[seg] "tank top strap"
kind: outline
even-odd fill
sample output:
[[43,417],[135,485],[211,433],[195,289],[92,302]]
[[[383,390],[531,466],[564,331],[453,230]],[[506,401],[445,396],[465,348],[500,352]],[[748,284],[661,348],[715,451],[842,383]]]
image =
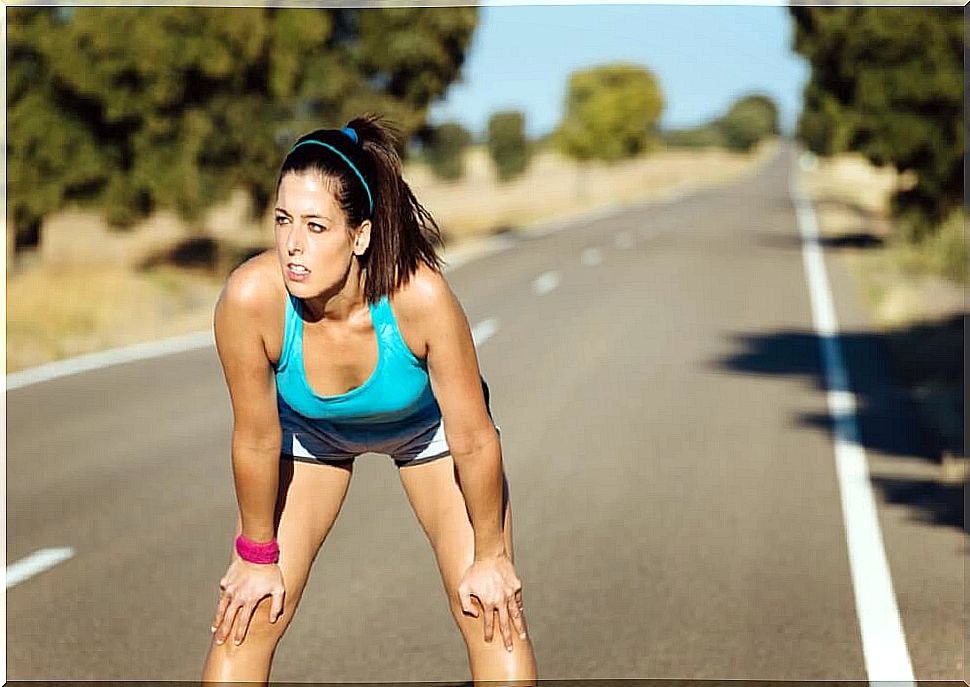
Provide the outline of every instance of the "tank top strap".
[[394,320],[387,295],[382,295],[378,301],[371,306],[372,323],[377,331],[381,331],[382,328],[394,324]]
[[298,313],[299,304],[296,301],[296,297],[287,292],[286,296],[284,333],[281,351],[279,360],[276,366],[276,372],[282,372],[287,368],[293,355],[295,341],[302,339],[300,329],[302,321]]
[[407,345],[400,331],[389,300],[388,296],[384,295],[375,306],[373,315],[375,328],[380,332],[380,339],[386,343],[389,351],[393,353],[393,357],[408,366],[416,365],[421,366],[422,362],[417,359]]

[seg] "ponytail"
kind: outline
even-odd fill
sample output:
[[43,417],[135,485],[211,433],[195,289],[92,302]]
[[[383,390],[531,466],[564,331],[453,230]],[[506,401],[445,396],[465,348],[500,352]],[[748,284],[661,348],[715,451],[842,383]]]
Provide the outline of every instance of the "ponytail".
[[421,261],[439,273],[443,263],[436,251],[442,244],[441,232],[433,217],[419,202],[402,176],[402,164],[395,145],[400,139],[399,131],[379,115],[367,114],[352,120],[341,130],[318,130],[302,136],[290,150],[281,167],[277,188],[285,173],[313,169],[336,180],[335,197],[347,217],[348,227],[355,228],[368,218],[372,224],[369,248],[359,259],[365,271],[365,298],[372,303],[406,285]]

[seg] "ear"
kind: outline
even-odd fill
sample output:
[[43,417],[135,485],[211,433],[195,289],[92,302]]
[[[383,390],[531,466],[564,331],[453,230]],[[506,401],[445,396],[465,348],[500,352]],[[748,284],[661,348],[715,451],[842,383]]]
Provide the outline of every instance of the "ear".
[[366,251],[369,246],[371,233],[372,224],[370,220],[364,220],[357,229],[354,234],[353,251],[355,255],[362,256]]

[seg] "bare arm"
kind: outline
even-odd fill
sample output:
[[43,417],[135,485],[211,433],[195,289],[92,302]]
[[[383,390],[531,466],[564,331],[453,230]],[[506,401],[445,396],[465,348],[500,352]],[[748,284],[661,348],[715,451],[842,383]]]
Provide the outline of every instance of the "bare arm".
[[428,271],[415,287],[425,315],[422,319],[428,346],[427,359],[432,388],[442,413],[447,442],[459,474],[462,491],[475,536],[475,559],[493,558],[507,553],[503,535],[503,491],[504,481],[500,439],[486,408],[476,351],[467,318],[459,302],[442,276]]
[[282,440],[276,401],[275,377],[260,332],[260,308],[265,306],[265,287],[259,283],[259,274],[243,265],[230,276],[216,306],[214,317],[215,340],[231,399],[233,414],[231,455],[236,494],[242,522],[242,535],[254,541],[268,541],[275,536],[274,518],[278,486],[279,454]]

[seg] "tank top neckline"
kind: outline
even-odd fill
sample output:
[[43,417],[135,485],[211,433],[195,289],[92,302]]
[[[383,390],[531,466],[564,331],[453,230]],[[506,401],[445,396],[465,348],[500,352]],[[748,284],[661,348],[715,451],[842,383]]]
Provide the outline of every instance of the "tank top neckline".
[[296,360],[298,367],[298,375],[304,388],[310,396],[317,400],[325,402],[334,402],[352,398],[360,394],[373,385],[380,375],[384,362],[385,357],[379,329],[379,317],[376,311],[387,297],[383,295],[376,305],[368,302],[368,307],[372,325],[377,341],[378,352],[376,365],[370,376],[360,385],[340,394],[332,395],[320,395],[311,386],[306,374],[304,363],[304,345],[303,335],[304,325],[302,300],[298,298],[293,298],[296,304],[295,314],[298,318],[296,335]]

